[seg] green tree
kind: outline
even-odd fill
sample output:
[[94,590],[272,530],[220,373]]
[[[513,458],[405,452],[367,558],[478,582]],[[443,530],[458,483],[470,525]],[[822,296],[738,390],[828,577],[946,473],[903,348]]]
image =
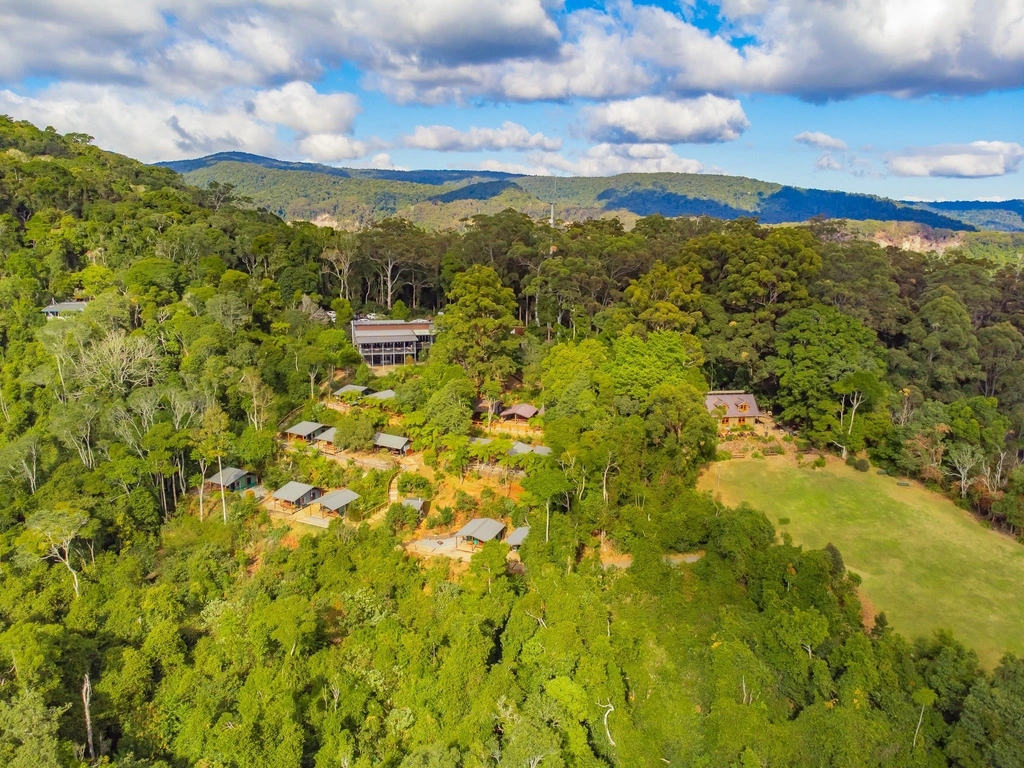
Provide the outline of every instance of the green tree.
[[456,277],[448,295],[450,303],[437,321],[438,338],[431,352],[442,362],[454,363],[462,367],[478,389],[488,379],[502,381],[515,370],[519,340],[511,333],[516,326],[516,304],[513,292],[502,285],[497,273],[489,267],[474,265]]

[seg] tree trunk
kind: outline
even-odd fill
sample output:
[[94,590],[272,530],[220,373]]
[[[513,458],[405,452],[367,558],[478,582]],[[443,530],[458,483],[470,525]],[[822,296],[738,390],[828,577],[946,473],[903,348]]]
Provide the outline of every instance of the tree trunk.
[[915,731],[912,748],[916,748],[916,743],[918,736],[923,720],[923,714],[925,710],[925,706],[922,706],[920,711],[919,720]]
[[548,498],[546,504],[546,514],[545,537],[545,543],[549,542],[550,513],[550,498]]
[[85,674],[82,692],[82,697],[86,730],[87,742],[90,760],[95,761],[96,755],[94,747],[90,708],[91,696],[91,682],[88,674]]
[[226,499],[222,471],[222,457],[218,456],[218,469],[221,474],[220,497],[221,495],[223,521],[225,525],[227,522]]

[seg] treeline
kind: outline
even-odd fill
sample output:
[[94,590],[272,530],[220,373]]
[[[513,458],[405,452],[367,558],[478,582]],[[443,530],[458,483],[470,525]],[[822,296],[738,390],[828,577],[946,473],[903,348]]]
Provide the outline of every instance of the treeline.
[[[97,150],[85,138],[0,119],[0,711],[0,756],[14,766],[372,766],[432,767],[729,765],[1016,766],[1024,760],[1019,721],[1024,699],[1024,665],[1009,654],[993,674],[980,670],[975,655],[948,636],[908,643],[879,620],[870,634],[862,628],[856,584],[835,548],[810,552],[782,543],[758,511],[724,509],[692,489],[698,467],[715,456],[717,426],[702,404],[708,386],[751,387],[813,441],[849,453],[870,446],[878,459],[992,499],[993,511],[1015,496],[1020,312],[1013,271],[838,242],[828,224],[767,230],[753,221],[643,219],[630,233],[613,221],[553,229],[512,212],[474,219],[465,233],[427,233],[395,219],[354,235],[284,222],[218,186],[194,190],[172,173]],[[353,312],[438,313],[439,340],[426,366],[402,369],[376,385],[396,388],[395,414],[364,410],[337,423],[346,444],[362,447],[375,427],[399,417],[441,476],[466,471],[470,404],[476,395],[528,399],[545,405],[544,438],[553,454],[516,465],[527,472],[521,502],[491,493],[465,503],[479,513],[534,527],[522,552],[527,576],[508,575],[503,544],[487,545],[459,576],[445,565],[418,566],[398,549],[401,519],[375,530],[335,524],[325,535],[294,540],[247,497],[201,497],[195,491],[212,468],[234,461],[270,477],[355,485],[375,504],[382,484],[301,452],[283,452],[276,439],[280,419],[322,415],[321,394],[346,378],[371,383],[344,330]],[[627,571],[604,570],[597,553],[606,537],[634,558]],[[90,299],[83,313],[47,322],[42,306],[77,296]],[[985,379],[987,332],[1017,349]],[[950,476],[960,451],[984,455],[961,480]],[[697,564],[675,567],[668,555],[702,552]]]

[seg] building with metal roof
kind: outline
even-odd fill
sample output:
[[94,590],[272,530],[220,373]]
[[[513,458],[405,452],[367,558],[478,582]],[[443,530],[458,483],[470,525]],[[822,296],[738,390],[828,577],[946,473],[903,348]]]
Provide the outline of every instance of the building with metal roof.
[[379,432],[374,434],[373,439],[373,443],[375,447],[382,448],[404,454],[408,452],[412,441],[406,437]]
[[503,419],[522,420],[529,420],[538,414],[539,409],[528,403],[521,403],[512,406],[502,411],[500,415]]
[[508,452],[508,455],[515,456],[523,455],[531,453],[533,449],[531,446],[517,440],[511,447]]
[[382,401],[392,400],[396,395],[395,390],[388,389],[379,392],[375,392],[371,394],[364,396],[363,400]]
[[318,500],[318,504],[323,508],[332,512],[343,514],[347,506],[360,498],[359,494],[346,488],[332,491],[325,494]]
[[285,430],[285,434],[310,441],[317,437],[328,429],[327,426],[316,422],[302,421]]
[[226,490],[231,491],[240,491],[255,487],[258,483],[258,478],[256,474],[239,468],[231,467],[225,467],[219,472],[213,475],[205,480],[206,484],[218,488],[222,487]]
[[291,481],[272,493],[272,497],[287,508],[296,509],[303,509],[323,494],[320,489],[307,484],[294,481]]
[[537,445],[533,447],[533,452],[538,455],[547,456],[552,454],[552,450],[549,446]]
[[500,540],[506,528],[505,524],[490,518],[476,518],[465,524],[455,535],[457,547],[460,541],[469,543],[474,547],[496,539]]
[[469,437],[468,441],[470,445],[475,445],[484,446],[493,443],[493,438],[475,437]]
[[403,500],[401,504],[414,510],[422,516],[424,509],[425,499],[416,497],[412,497]]
[[53,302],[40,311],[47,316],[47,319],[56,319],[64,315],[82,312],[89,303],[85,301],[69,301],[65,302]]
[[513,551],[516,551],[523,543],[530,531],[530,527],[525,526],[514,529],[505,540],[505,541]]
[[372,394],[376,391],[368,387],[352,384],[348,384],[336,390],[333,394],[338,397],[343,397],[347,396],[351,397],[356,396],[363,396]]
[[435,331],[433,322],[429,320],[376,320],[358,319],[351,322],[351,336],[353,343],[367,364],[373,366],[401,365],[411,360],[420,360],[433,343],[435,338]]

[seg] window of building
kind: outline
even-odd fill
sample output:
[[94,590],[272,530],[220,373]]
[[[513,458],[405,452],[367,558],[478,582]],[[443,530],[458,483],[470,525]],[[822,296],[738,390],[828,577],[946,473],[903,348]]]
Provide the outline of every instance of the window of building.
[[724,425],[729,425],[730,419],[727,417],[721,419],[721,424]]
[[738,424],[743,425],[747,424],[747,419],[744,417],[739,417],[738,420]]
[[749,411],[749,407],[748,403],[743,402],[745,403],[741,403],[738,407],[738,409],[741,413],[745,413]]

